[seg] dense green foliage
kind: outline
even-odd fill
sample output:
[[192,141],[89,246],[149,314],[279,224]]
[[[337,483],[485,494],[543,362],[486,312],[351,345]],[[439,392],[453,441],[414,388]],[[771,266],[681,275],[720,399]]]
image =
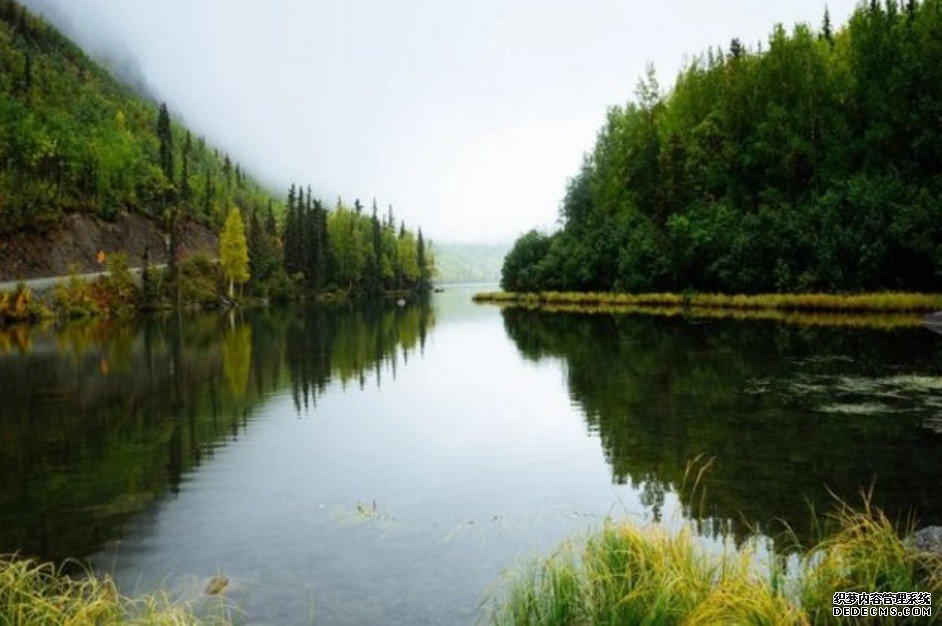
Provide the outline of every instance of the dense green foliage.
[[181,213],[218,227],[233,204],[245,210],[264,204],[268,194],[244,174],[241,167],[171,121],[165,106],[158,107],[120,84],[59,32],[11,0],[0,0],[0,232],[12,232],[23,228],[42,229],[57,223],[67,211],[87,211],[109,219],[122,210],[141,212],[171,222]]
[[711,50],[684,68],[671,92],[662,95],[652,69],[637,89],[637,101],[610,110],[595,146],[570,184],[560,211],[564,229],[551,235],[530,232],[519,240],[503,268],[503,287],[508,290],[681,291],[688,289],[749,293],[781,291],[893,289],[938,290],[942,259],[942,0],[873,2],[859,6],[843,29],[832,31],[829,19],[819,33],[802,24],[789,33],[777,26],[765,48],[751,51],[735,40],[727,53]]
[[288,194],[283,238],[284,246],[283,262],[285,271],[304,291],[315,292],[330,289],[354,293],[376,294],[384,291],[429,290],[434,272],[434,260],[431,248],[426,242],[420,229],[417,235],[406,229],[403,222],[397,228],[392,206],[381,220],[374,200],[371,216],[365,215],[359,199],[351,209],[339,199],[334,210],[328,211],[319,200],[313,198],[309,187],[305,195],[304,188],[292,186]]

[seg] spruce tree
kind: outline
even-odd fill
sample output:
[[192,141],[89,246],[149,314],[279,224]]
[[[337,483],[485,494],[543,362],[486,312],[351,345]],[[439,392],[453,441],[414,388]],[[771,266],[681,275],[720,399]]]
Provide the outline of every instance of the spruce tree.
[[289,189],[286,207],[286,217],[284,233],[284,263],[286,271],[291,277],[299,271],[297,255],[297,248],[298,228],[296,206],[296,189],[293,183]]
[[158,113],[157,126],[156,131],[159,142],[159,165],[165,176],[168,182],[172,185],[174,180],[174,169],[172,128],[168,110],[165,103],[161,103]]
[[421,228],[419,228],[417,238],[417,257],[419,272],[419,282],[418,286],[420,291],[426,291],[430,286],[430,274],[427,262],[425,244]]
[[251,276],[257,279],[261,279],[263,274],[262,267],[264,263],[264,244],[263,240],[265,235],[262,229],[257,210],[252,210],[249,222],[249,228],[247,240],[249,265],[249,272]]
[[211,172],[208,168],[205,173],[205,179],[203,201],[203,211],[204,217],[211,217],[212,198],[213,194]]
[[180,187],[181,191],[181,198],[184,203],[189,203],[192,198],[192,191],[189,178],[189,161],[192,148],[191,135],[189,131],[187,131],[182,149],[181,158],[182,163]]
[[25,55],[23,76],[22,81],[22,87],[24,95],[28,98],[32,87],[32,56],[28,50]]

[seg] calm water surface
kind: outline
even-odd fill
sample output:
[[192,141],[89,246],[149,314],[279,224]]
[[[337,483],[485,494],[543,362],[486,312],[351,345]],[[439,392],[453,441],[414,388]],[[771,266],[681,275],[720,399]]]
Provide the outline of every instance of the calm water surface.
[[[473,306],[468,289],[437,295],[429,305],[314,306],[125,323],[98,321],[0,332],[0,549],[55,559],[78,556],[115,575],[127,594],[166,587],[177,598],[198,599],[208,578],[221,572],[232,580],[228,599],[243,612],[237,621],[255,624],[471,624],[503,571],[612,515],[639,520],[697,521],[706,541],[723,529],[740,540],[754,530],[775,536],[784,520],[803,538],[811,537],[814,514],[828,511],[833,493],[852,500],[872,485],[875,502],[896,514],[917,514],[926,524],[942,520],[942,337],[923,330],[812,329],[774,323],[554,314]],[[696,490],[684,479],[689,463],[713,461]]]

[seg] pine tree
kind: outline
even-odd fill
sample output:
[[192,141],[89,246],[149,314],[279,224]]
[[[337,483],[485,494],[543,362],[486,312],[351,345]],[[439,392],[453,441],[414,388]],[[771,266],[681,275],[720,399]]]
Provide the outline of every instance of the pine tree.
[[419,228],[417,238],[417,257],[419,272],[419,284],[418,286],[420,291],[426,291],[430,286],[430,273],[428,265],[425,244],[421,228]]
[[32,56],[28,50],[25,55],[22,85],[23,92],[28,98],[32,87]]
[[822,31],[822,35],[823,39],[829,42],[833,42],[832,24],[829,10],[826,6],[823,22]]
[[300,207],[299,214],[300,235],[299,240],[299,263],[304,274],[304,284],[309,289],[313,289],[314,281],[314,274],[313,270],[314,260],[313,246],[314,242],[314,235],[313,214],[311,206],[312,202],[312,195],[309,187],[305,198],[304,189],[301,190],[299,203]]
[[289,189],[286,208],[286,217],[284,233],[284,263],[286,271],[291,277],[299,271],[297,254],[298,226],[298,222],[296,208],[296,189],[293,183]]
[[257,279],[261,279],[263,275],[262,266],[264,262],[264,239],[265,235],[261,226],[257,211],[253,210],[250,217],[247,241],[249,265],[249,272],[251,276]]
[[213,191],[212,186],[212,177],[211,172],[208,168],[205,173],[205,180],[203,200],[203,212],[205,217],[210,217],[212,212],[211,210],[212,206]]
[[220,237],[220,263],[224,276],[229,282],[229,298],[234,298],[234,286],[235,282],[243,283],[250,279],[248,249],[243,221],[239,209],[232,207],[229,212],[223,231]]
[[182,163],[181,172],[181,181],[180,185],[181,191],[181,198],[184,203],[188,204],[192,198],[192,189],[190,185],[189,174],[189,161],[192,148],[191,135],[187,130],[182,150],[181,159]]
[[265,231],[266,235],[273,238],[277,236],[277,227],[271,199],[269,199],[267,205],[266,216]]
[[172,185],[174,180],[174,170],[173,147],[172,128],[168,110],[166,104],[162,103],[159,108],[156,132],[159,140],[159,165],[169,183]]
[[317,224],[317,239],[315,244],[316,256],[316,260],[318,271],[318,288],[320,289],[329,283],[331,276],[330,256],[328,252],[329,248],[329,235],[327,227],[327,210],[319,201],[315,203]]
[[159,143],[159,165],[167,181],[168,186],[162,198],[167,223],[168,239],[168,262],[169,274],[177,285],[176,294],[177,305],[180,306],[180,286],[177,277],[177,265],[179,254],[179,209],[176,205],[176,200],[174,192],[174,162],[172,128],[169,113],[165,102],[159,106],[156,131]]

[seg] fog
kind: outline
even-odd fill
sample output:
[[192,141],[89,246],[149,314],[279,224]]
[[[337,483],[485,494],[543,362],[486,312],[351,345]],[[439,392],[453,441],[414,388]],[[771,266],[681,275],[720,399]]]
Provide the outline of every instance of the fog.
[[[750,0],[666,0],[658,3],[621,0],[401,0],[397,2],[292,0],[24,0],[117,73],[168,104],[172,113],[237,159],[246,169],[280,195],[291,182],[309,183],[321,197],[331,202],[338,196],[395,205],[396,214],[438,241],[506,242],[532,227],[553,228],[567,179],[575,173],[604,118],[606,107],[629,100],[648,62],[655,65],[662,88],[668,89],[686,58],[711,46],[727,47],[733,36],[752,46],[766,39],[775,23],[820,22],[825,8],[821,0],[775,3]],[[842,24],[854,6],[853,0],[833,0],[829,6],[835,22]]]

